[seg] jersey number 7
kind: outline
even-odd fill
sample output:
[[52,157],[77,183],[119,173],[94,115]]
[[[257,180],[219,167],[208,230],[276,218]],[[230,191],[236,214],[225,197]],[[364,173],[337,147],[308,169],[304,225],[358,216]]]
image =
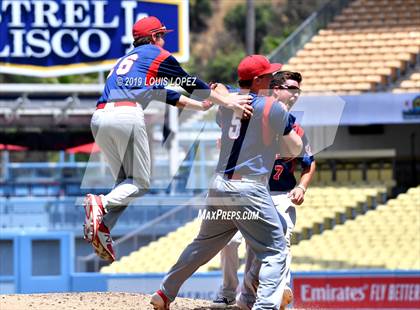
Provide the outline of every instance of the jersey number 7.
[[276,182],[277,181],[279,180],[282,173],[284,169],[285,168],[281,165],[276,165],[275,164],[274,169],[276,172],[273,176],[273,178]]

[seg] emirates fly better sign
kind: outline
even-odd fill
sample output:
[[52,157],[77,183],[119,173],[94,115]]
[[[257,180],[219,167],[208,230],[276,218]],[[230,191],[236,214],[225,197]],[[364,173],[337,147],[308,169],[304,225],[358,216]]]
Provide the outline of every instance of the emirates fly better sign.
[[0,73],[6,73],[44,77],[83,73],[109,70],[119,58],[132,48],[132,25],[140,18],[151,15],[156,16],[164,23],[167,28],[175,30],[165,37],[165,49],[169,50],[180,62],[187,61],[189,56],[188,49],[188,0],[147,0],[143,1],[133,0],[0,0]]

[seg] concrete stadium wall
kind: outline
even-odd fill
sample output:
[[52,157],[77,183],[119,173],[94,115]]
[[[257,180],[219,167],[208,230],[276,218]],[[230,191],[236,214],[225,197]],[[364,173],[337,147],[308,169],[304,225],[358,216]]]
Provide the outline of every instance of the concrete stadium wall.
[[383,125],[383,133],[372,134],[374,133],[368,133],[369,127],[360,127],[361,132],[366,128],[364,134],[350,133],[351,128],[347,126],[343,126],[339,127],[333,144],[327,151],[359,150],[386,149],[395,149],[397,157],[403,158],[407,158],[411,156],[412,148],[412,135],[414,135],[415,148],[413,148],[418,159],[420,156],[420,126],[417,124],[406,124],[402,125]]

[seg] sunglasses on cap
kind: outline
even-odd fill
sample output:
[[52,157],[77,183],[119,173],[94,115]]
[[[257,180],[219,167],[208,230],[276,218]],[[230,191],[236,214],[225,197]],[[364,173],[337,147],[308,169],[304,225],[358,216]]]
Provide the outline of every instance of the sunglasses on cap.
[[158,33],[153,34],[157,37],[155,38],[164,38],[166,34],[167,33],[162,32],[158,32]]
[[280,85],[280,89],[283,89],[288,90],[292,92],[295,92],[299,94],[301,93],[301,89],[299,87],[292,85],[288,85],[282,84],[284,85]]

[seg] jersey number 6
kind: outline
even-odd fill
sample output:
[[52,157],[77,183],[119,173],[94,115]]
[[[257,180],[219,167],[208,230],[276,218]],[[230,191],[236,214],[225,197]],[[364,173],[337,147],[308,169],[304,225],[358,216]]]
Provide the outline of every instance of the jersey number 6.
[[[138,54],[132,54],[122,60],[118,65],[116,72],[117,75],[123,75],[129,72],[131,69],[134,63],[138,58]],[[111,76],[115,68],[115,66],[110,72],[107,77],[108,78]]]
[[138,58],[138,54],[133,54],[123,59],[120,63],[116,72],[117,75],[123,75],[128,73],[131,69],[134,63]]

